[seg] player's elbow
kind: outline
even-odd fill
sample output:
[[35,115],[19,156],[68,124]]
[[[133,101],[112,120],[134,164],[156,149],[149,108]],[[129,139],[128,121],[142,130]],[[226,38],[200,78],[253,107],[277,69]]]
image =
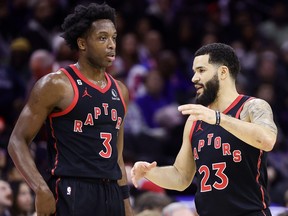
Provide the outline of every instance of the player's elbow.
[[176,189],[176,190],[181,192],[188,188],[189,185],[183,185],[185,184],[181,185]]
[[15,142],[14,143],[12,138],[10,138],[7,148],[8,152],[11,157],[13,157],[14,154],[16,149]]
[[276,142],[267,142],[267,143],[262,146],[264,146],[263,149],[264,151],[269,152],[273,150],[275,143]]
[[13,159],[13,157],[18,153],[16,152],[20,152],[23,151],[19,149],[21,149],[20,143],[21,145],[21,140],[17,135],[12,133],[12,135],[10,137],[7,148],[8,153],[12,159]]
[[190,170],[180,169],[174,164],[175,169],[177,172],[178,173],[174,176],[178,176],[176,182],[176,186],[175,190],[179,191],[183,191],[189,187],[192,182],[195,172],[194,172]]
[[267,152],[272,151],[276,142],[276,136],[268,136],[264,137],[264,138],[262,142],[262,149]]
[[187,177],[182,177],[179,184],[178,185],[177,189],[175,190],[182,191],[183,191],[187,189],[190,185],[192,181],[192,178],[190,178],[186,176]]

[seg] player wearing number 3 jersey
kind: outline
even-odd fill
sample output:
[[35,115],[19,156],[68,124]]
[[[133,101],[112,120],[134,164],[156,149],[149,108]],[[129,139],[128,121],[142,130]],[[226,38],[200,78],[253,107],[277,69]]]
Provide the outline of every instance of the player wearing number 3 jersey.
[[[116,21],[115,10],[105,3],[101,4],[91,3],[86,6],[80,5],[75,8],[74,12],[66,17],[62,26],[64,30],[62,36],[70,47],[77,50],[79,54],[78,62],[44,76],[34,86],[31,95],[20,116],[14,129],[9,142],[8,150],[15,164],[36,194],[35,203],[37,216],[55,215],[60,216],[70,216],[74,215],[83,216],[132,216],[133,212],[130,203],[126,172],[122,154],[124,146],[124,131],[123,124],[129,97],[128,90],[124,84],[106,73],[106,68],[110,66],[115,59],[117,31],[115,25]],[[45,121],[48,133],[49,179],[45,179],[41,176],[31,155],[28,147]]]
[[234,51],[230,46],[220,43],[213,43],[201,47],[195,54],[193,65],[194,75],[192,79],[197,92],[195,104],[180,105],[179,110],[184,115],[189,115],[184,129],[182,145],[173,165],[169,166],[158,167],[156,162],[150,163],[142,161],[136,162],[131,170],[132,182],[137,187],[139,179],[144,177],[165,188],[182,191],[189,186],[195,175],[197,184],[197,191],[195,197],[196,208],[200,216],[271,216],[269,208],[269,197],[267,191],[267,152],[272,150],[277,138],[277,128],[273,120],[272,110],[268,103],[261,99],[239,94],[236,88],[236,78],[240,68],[239,61]]
[[107,85],[102,89],[98,86],[92,83],[84,77],[75,65],[70,65],[69,67],[60,69],[68,76],[75,93],[71,104],[63,112],[52,113],[47,120],[50,138],[48,145],[48,150],[51,160],[51,174],[54,176],[75,176],[89,178],[105,178],[115,180],[121,178],[121,171],[117,164],[118,157],[117,146],[117,136],[124,117],[126,105],[116,80],[106,73]]

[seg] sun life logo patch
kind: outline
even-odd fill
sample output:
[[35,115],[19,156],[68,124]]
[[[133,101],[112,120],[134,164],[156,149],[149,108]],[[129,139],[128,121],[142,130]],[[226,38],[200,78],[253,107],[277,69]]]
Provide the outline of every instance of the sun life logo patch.
[[120,100],[120,99],[116,90],[114,89],[112,89],[111,92],[112,96],[112,100]]

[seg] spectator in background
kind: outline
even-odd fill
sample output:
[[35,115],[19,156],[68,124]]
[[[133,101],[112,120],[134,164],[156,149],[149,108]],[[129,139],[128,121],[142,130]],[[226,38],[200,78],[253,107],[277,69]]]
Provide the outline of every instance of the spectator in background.
[[144,41],[139,47],[139,56],[140,64],[147,68],[149,70],[158,68],[157,67],[157,59],[160,52],[163,48],[164,44],[163,43],[162,36],[160,32],[156,30],[150,30],[145,34]]
[[9,183],[0,178],[0,216],[10,216],[9,208],[12,206],[12,198],[13,200],[12,190]]
[[4,173],[3,172],[7,162],[7,153],[6,149],[0,147],[0,178],[1,180],[4,176]]
[[53,1],[47,0],[43,0],[39,1],[35,1],[32,5],[32,16],[28,22],[27,27],[24,32],[25,37],[31,42],[32,51],[39,49],[44,49],[52,51],[52,40],[54,35],[59,32],[61,23],[63,19],[63,15],[55,13],[57,8],[58,7],[54,7]]
[[135,33],[131,32],[130,33],[126,33],[121,39],[119,49],[118,47],[119,52],[113,64],[109,69],[109,73],[114,76],[117,77],[120,75],[126,78],[128,74],[132,67],[139,64],[138,47],[138,40]]
[[270,15],[270,19],[268,19],[260,23],[257,30],[259,31],[261,35],[266,41],[267,42],[272,42],[276,45],[280,47],[285,41],[288,37],[288,19],[287,10],[288,6],[287,5],[287,1],[283,0],[277,0],[272,3],[269,10]]
[[7,66],[1,64],[0,67],[0,120],[1,124],[0,135],[0,146],[6,149],[8,141],[8,137],[12,130],[13,125],[20,111],[19,109],[21,108],[25,97],[25,85],[18,75],[14,70],[10,70]]
[[6,166],[4,170],[4,175],[8,182],[19,181],[20,181],[24,180],[23,176],[21,174],[15,166],[13,162],[9,156],[8,154],[7,157],[7,162]]
[[[165,156],[160,152],[163,152],[165,147],[165,143],[168,131],[166,130],[167,122],[168,117],[172,117],[173,121],[168,121],[173,128],[171,124],[179,121],[182,117],[177,110],[177,106],[171,109],[167,109],[171,105],[172,107],[172,100],[167,97],[164,93],[164,80],[160,73],[157,69],[153,69],[148,72],[145,78],[144,85],[145,83],[145,93],[141,96],[136,97],[134,101],[137,106],[140,110],[141,116],[143,117],[144,123],[147,126],[137,138],[137,143],[138,155],[144,160],[145,158],[150,161],[155,155],[160,161],[166,161]],[[176,114],[175,116],[171,115],[171,111]],[[177,112],[173,112],[174,109]]]
[[18,37],[11,42],[10,48],[11,50],[9,60],[8,69],[17,75],[21,81],[25,85],[31,77],[31,74],[29,70],[29,59],[31,55],[31,44],[29,40],[27,38],[23,37]]
[[0,66],[0,114],[4,119],[7,129],[11,132],[9,128],[13,125],[20,112],[23,107],[25,98],[25,93],[26,91],[25,86],[31,76],[28,65],[31,49],[30,42],[26,38],[20,37],[13,40],[10,45],[11,53],[10,51],[9,61],[7,65]]
[[139,107],[146,123],[149,128],[155,128],[159,127],[159,125],[155,120],[155,113],[160,109],[172,103],[172,102],[171,98],[166,97],[164,93],[164,85],[165,85],[163,77],[160,74],[159,70],[155,69],[148,72],[146,77],[145,80],[145,87],[146,93],[142,96],[135,98],[136,103]]
[[11,209],[10,207],[11,216],[31,216],[34,212],[34,201],[31,190],[27,183],[24,180],[20,181],[14,181],[10,182],[11,187],[13,192],[13,203]]
[[51,52],[48,51],[43,49],[39,49],[41,50],[35,50],[31,55],[29,63],[29,67],[32,76],[27,85],[26,97],[28,97],[28,94],[29,96],[32,89],[32,88],[36,82],[37,81],[42,77],[47,74],[57,70],[59,68],[54,68],[55,66],[55,61],[54,57]]
[[169,204],[163,208],[162,212],[162,216],[194,216],[199,215],[191,209],[186,205],[184,203],[178,202],[174,202],[170,204]]
[[157,210],[145,210],[141,212],[136,214],[136,216],[162,216],[162,214]]
[[61,36],[57,34],[57,35],[54,36],[52,40],[52,53],[55,59],[55,65],[53,69],[55,71],[60,68],[73,63],[73,62],[77,61],[78,56],[78,52],[74,50],[72,50]]
[[191,87],[190,81],[190,77],[186,74],[181,69],[179,65],[179,60],[178,58],[173,51],[169,50],[162,50],[162,52],[161,50],[157,59],[157,67],[160,75],[163,81],[164,81],[163,92],[162,94],[172,103],[176,103],[181,104],[192,98],[191,90],[195,89]]
[[162,211],[162,209],[173,201],[171,197],[170,197],[164,193],[149,192],[145,192],[141,194],[135,199],[134,208],[134,212],[137,213],[144,212],[142,211],[149,210],[158,211],[160,214]]
[[274,112],[278,114],[278,116],[275,116],[277,122],[283,129],[286,135],[288,132],[287,127],[284,127],[285,123],[281,117],[286,110],[282,109],[285,107],[285,102],[284,98],[288,96],[288,87],[286,83],[288,78],[287,73],[283,68],[281,64],[277,64],[279,59],[276,52],[270,49],[269,49],[259,53],[258,58],[258,63],[255,69],[255,76],[253,80],[253,84],[254,88],[252,94],[255,96],[259,95],[260,96],[264,96],[261,92],[266,91],[265,96],[268,100]]

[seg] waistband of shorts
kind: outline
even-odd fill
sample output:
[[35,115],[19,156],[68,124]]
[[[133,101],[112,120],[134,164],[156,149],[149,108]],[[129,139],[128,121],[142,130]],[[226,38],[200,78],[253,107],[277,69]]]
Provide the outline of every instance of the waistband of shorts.
[[105,178],[97,178],[83,177],[79,177],[63,176],[53,176],[50,178],[55,179],[69,179],[77,181],[81,181],[91,183],[108,184],[113,183],[117,183],[117,180]]
[[246,216],[271,216],[271,212],[269,208],[268,208],[255,212],[245,215]]

